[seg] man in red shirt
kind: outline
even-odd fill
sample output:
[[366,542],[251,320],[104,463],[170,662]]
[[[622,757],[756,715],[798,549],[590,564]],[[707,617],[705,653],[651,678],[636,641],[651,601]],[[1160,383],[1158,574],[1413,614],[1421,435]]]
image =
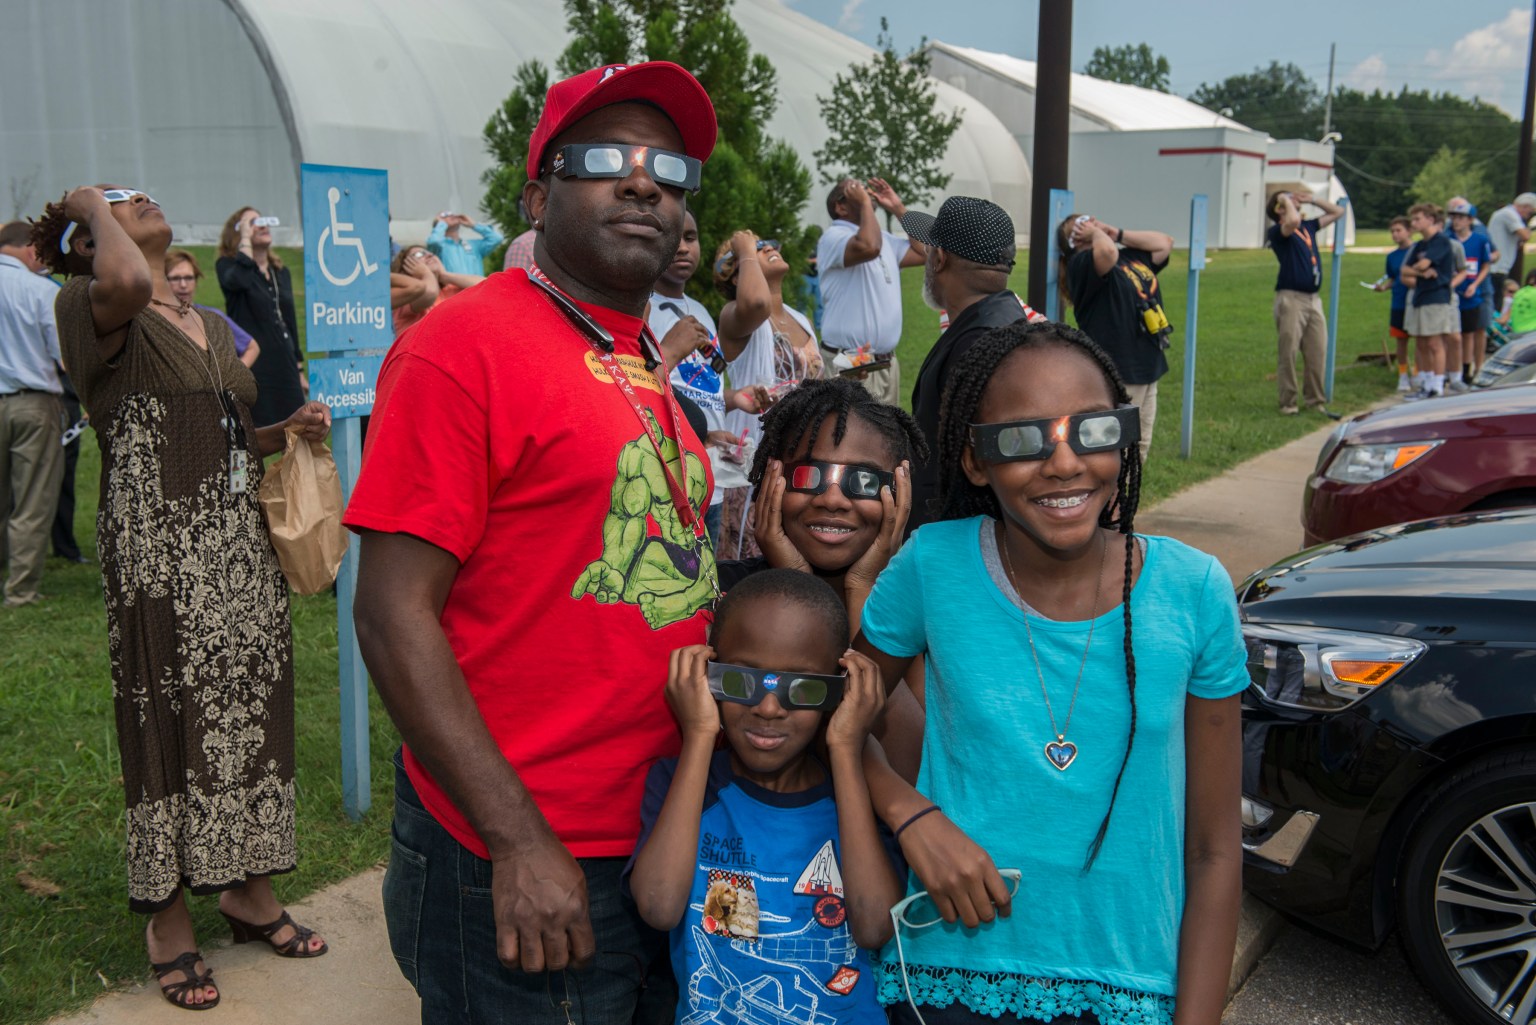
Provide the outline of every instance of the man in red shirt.
[[393,952],[421,998],[423,1022],[565,1022],[568,1009],[595,1023],[633,1020],[642,979],[665,939],[645,927],[620,891],[620,871],[635,846],[645,773],[655,758],[678,753],[679,736],[663,696],[670,650],[703,642],[715,590],[714,561],[701,524],[711,487],[703,445],[676,408],[656,346],[641,320],[653,284],[677,250],[686,204],[717,136],[713,107],[701,86],[677,65],[655,62],[596,69],[552,85],[530,144],[524,199],[536,233],[534,269],[503,272],[445,302],[394,345],[381,372],[363,468],[345,522],[362,536],[356,619],[364,659],[405,744],[397,763],[393,846],[383,896]]

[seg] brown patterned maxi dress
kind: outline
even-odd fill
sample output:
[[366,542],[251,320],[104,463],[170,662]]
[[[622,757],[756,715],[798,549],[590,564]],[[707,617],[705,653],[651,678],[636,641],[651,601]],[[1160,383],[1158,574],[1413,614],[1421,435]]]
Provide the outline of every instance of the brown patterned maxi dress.
[[[99,357],[88,292],[90,278],[75,277],[61,290],[56,307],[62,352],[102,448],[102,472],[97,534],[104,584],[116,721],[126,795],[129,908],[148,914],[168,907],[181,885],[201,894],[241,885],[250,876],[284,872],[295,867],[293,759],[293,680],[287,592],[256,496],[262,467],[249,408],[256,398],[255,380],[235,355],[232,334],[220,317],[202,314],[209,351],[201,349],[150,306],[133,318],[124,348],[109,364]],[[235,398],[249,454],[249,485],[243,494],[231,493],[223,407],[216,391],[220,382]]]

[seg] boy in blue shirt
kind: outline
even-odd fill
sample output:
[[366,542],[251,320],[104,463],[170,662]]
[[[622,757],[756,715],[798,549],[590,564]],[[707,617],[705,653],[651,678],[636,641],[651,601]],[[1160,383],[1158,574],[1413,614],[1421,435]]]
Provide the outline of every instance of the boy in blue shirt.
[[1405,313],[1410,289],[1401,281],[1400,270],[1412,243],[1411,228],[1407,216],[1398,216],[1391,219],[1389,231],[1396,248],[1386,255],[1384,277],[1374,286],[1378,292],[1390,289],[1389,333],[1396,345],[1396,359],[1399,375],[1397,390],[1400,394],[1412,390],[1408,359],[1409,335],[1405,329]]
[[[1445,394],[1448,358],[1454,361],[1460,354],[1459,312],[1455,306],[1453,290],[1463,277],[1455,272],[1456,260],[1450,240],[1444,231],[1444,212],[1437,204],[1421,203],[1409,208],[1410,226],[1422,236],[1405,259],[1401,272],[1402,280],[1414,288],[1411,302],[1414,309],[1416,327],[1413,333],[1417,341],[1420,368],[1427,373],[1425,387],[1405,397],[1411,401]],[[1457,374],[1450,390],[1466,390]]]
[[[1460,326],[1459,375],[1464,384],[1470,385],[1485,357],[1486,331],[1483,321],[1486,306],[1490,298],[1484,294],[1484,285],[1490,273],[1493,254],[1491,241],[1486,234],[1475,229],[1472,207],[1462,198],[1451,200],[1448,211],[1453,237],[1461,243],[1465,255],[1467,276],[1456,289]],[[1455,373],[1459,370],[1448,357],[1448,373]]]
[[[903,896],[903,880],[879,834],[863,774],[862,754],[869,731],[884,705],[884,687],[873,661],[847,648],[848,620],[842,601],[829,585],[810,573],[769,569],[733,586],[716,611],[711,643],[673,651],[666,694],[683,733],[681,756],[656,763],[647,781],[640,838],[628,882],[641,916],[656,929],[669,930],[672,963],[680,993],[676,1020],[690,1025],[768,1020],[884,1025],[866,948],[877,948],[893,934],[889,910]],[[812,747],[823,734],[827,762]],[[722,730],[728,747],[714,750]]]

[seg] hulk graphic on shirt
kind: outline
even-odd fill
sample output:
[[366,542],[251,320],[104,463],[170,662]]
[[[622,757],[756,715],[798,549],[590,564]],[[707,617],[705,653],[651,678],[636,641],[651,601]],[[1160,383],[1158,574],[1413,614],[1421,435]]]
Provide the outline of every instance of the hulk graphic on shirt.
[[[624,603],[638,605],[648,624],[655,630],[687,619],[710,604],[715,596],[715,559],[708,541],[696,541],[692,530],[681,523],[651,437],[644,433],[621,448],[608,512],[602,525],[603,554],[585,568],[570,592],[575,600],[591,593],[599,603]],[[674,474],[679,472],[679,454],[688,497],[695,510],[706,500],[707,481],[701,460],[694,453],[682,451],[676,440],[665,436],[651,410],[643,412],[662,440],[662,451]],[[652,520],[659,529],[659,535],[651,533]]]

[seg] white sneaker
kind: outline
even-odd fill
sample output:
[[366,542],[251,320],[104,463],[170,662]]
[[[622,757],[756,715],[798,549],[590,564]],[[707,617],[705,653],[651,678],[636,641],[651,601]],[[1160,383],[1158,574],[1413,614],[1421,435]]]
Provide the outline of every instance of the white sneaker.
[[1406,394],[1413,390],[1409,375],[1406,373],[1400,373],[1398,380],[1396,392]]
[[1404,401],[1416,401],[1432,397],[1436,394],[1423,387],[1408,393],[1403,396]]
[[1453,377],[1448,379],[1445,386],[1445,390],[1452,393],[1461,393],[1469,390],[1469,386],[1459,377]]

